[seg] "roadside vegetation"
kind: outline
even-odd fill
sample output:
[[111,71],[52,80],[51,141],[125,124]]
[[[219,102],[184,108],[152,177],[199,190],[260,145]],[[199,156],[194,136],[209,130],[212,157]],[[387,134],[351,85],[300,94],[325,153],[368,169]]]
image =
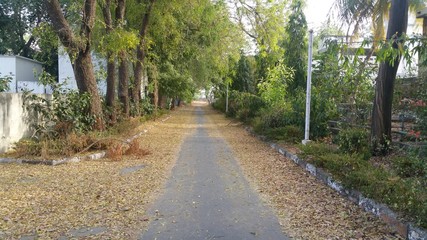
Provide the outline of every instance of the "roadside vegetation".
[[[317,39],[323,39],[324,44],[316,47],[322,50],[315,53],[313,67],[311,106],[310,139],[314,141],[306,146],[299,144],[304,137],[305,115],[305,77],[307,44],[306,37],[298,37],[301,47],[295,47],[298,31],[306,31],[303,13],[297,11],[296,4],[289,17],[289,25],[295,23],[293,19],[299,19],[297,31],[289,31],[285,28],[286,33],[278,46],[281,55],[271,64],[261,64],[259,54],[254,57],[243,55],[234,65],[234,70],[229,73],[228,109],[226,109],[227,89],[225,84],[217,89],[218,100],[212,105],[230,117],[236,118],[250,125],[256,133],[266,136],[269,140],[300,149],[299,154],[308,161],[326,170],[347,187],[360,191],[365,195],[389,206],[398,212],[406,219],[427,229],[427,160],[425,138],[427,131],[424,123],[426,119],[426,100],[424,66],[425,52],[421,47],[426,40],[419,36],[396,35],[396,31],[384,38],[384,28],[373,30],[383,31],[383,35],[373,34],[376,38],[367,38],[355,44],[348,39],[338,40],[327,37],[344,35],[338,28],[328,27],[318,34]],[[379,91],[378,83],[384,75],[382,73],[386,67],[398,67],[401,57],[411,64],[417,53],[420,57],[420,73],[410,78],[395,79],[390,76],[384,81],[395,82],[394,91],[386,93],[392,96],[388,101],[393,101],[393,108],[389,110],[378,101]],[[389,111],[387,116],[372,112],[381,105],[382,112]],[[393,3],[385,11],[394,11],[397,4]],[[365,6],[357,6],[353,11],[362,10]],[[338,7],[345,8],[344,2],[340,2]],[[411,6],[415,8],[419,3],[411,2]],[[383,121],[383,126],[377,125],[378,121]]]
[[[0,21],[2,25],[0,33],[0,54],[14,54],[35,59],[46,64],[40,82],[50,86],[53,93],[51,97],[33,96],[30,91],[24,93],[25,105],[32,128],[32,137],[16,144],[16,155],[22,157],[33,156],[45,158],[65,155],[69,156],[92,150],[109,149],[113,152],[121,152],[117,143],[133,133],[137,126],[147,118],[156,118],[166,111],[191,100],[199,90],[204,89],[215,108],[252,126],[256,132],[280,143],[295,144],[309,161],[327,170],[349,187],[354,188],[402,213],[420,226],[427,228],[427,157],[424,149],[427,132],[426,50],[424,37],[406,35],[408,12],[423,8],[424,0],[360,1],[336,1],[335,8],[338,18],[348,30],[329,24],[316,33],[314,57],[311,108],[310,138],[315,142],[307,146],[298,145],[304,133],[307,55],[307,24],[304,13],[304,0],[213,1],[209,0],[83,0],[79,1],[59,0],[17,0],[0,3]],[[78,90],[68,90],[58,80],[58,51],[67,54],[71,60]],[[409,64],[418,56],[420,72],[412,79],[396,79],[396,71],[402,57]],[[370,22],[373,33],[361,40],[353,39],[365,22]],[[0,93],[8,90],[10,77],[0,77]],[[95,57],[104,61],[103,69],[94,70]],[[101,92],[98,87],[104,80],[106,92]],[[354,36],[349,36],[350,29],[354,29]],[[384,24],[385,20],[389,21],[387,30]]]
[[[5,24],[0,33],[0,54],[13,54],[35,59],[44,63],[44,70],[39,76],[39,82],[52,91],[51,96],[32,95],[31,89],[23,89],[27,119],[31,126],[31,137],[23,140],[16,144],[13,156],[50,158],[64,155],[68,156],[94,150],[105,150],[113,148],[125,138],[137,133],[135,129],[140,123],[150,118],[157,118],[167,111],[185,103],[189,103],[200,89],[207,89],[219,82],[228,70],[228,62],[238,58],[239,51],[243,43],[243,36],[237,24],[231,21],[227,6],[223,1],[213,2],[209,0],[198,1],[130,0],[69,1],[55,0],[20,0],[0,3],[0,21]],[[58,53],[69,56],[72,63],[77,89],[71,91],[58,75]],[[8,91],[11,77],[0,75],[0,92]],[[103,92],[99,85],[107,86]]]

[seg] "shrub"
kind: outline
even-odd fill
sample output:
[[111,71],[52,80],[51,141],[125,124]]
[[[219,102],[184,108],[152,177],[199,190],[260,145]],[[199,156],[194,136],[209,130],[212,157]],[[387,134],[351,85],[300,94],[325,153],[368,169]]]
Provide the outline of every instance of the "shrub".
[[305,145],[300,145],[299,147],[302,151],[302,157],[313,156],[319,156],[324,155],[330,153],[338,153],[337,149],[333,146],[325,143],[320,143],[312,142],[312,143]]
[[368,133],[365,129],[351,128],[347,128],[349,129],[344,129],[339,132],[338,137],[338,141],[339,149],[345,153],[360,153],[365,154],[370,151],[369,144],[369,137]]
[[[0,92],[4,92],[10,90],[10,89],[9,85],[12,79],[12,77],[10,76],[6,76],[4,77],[0,77]],[[1,76],[1,72],[0,74]]]
[[413,177],[423,177],[427,178],[427,163],[426,159],[420,157],[415,154],[410,154],[406,156],[396,156],[391,159],[393,167],[393,168],[399,176],[404,178]]
[[274,140],[283,140],[287,142],[296,143],[300,141],[303,137],[303,133],[302,129],[297,126],[292,125],[288,125],[288,126],[276,128],[270,128],[265,131],[266,136],[271,139]]
[[300,147],[303,153],[300,155],[317,166],[325,169],[330,173],[345,186],[360,191],[366,196],[374,199],[389,206],[394,209],[403,213],[412,221],[422,227],[427,227],[427,180],[425,162],[416,155],[408,156],[400,156],[392,158],[391,162],[393,168],[398,169],[397,174],[393,171],[389,171],[381,167],[373,166],[370,162],[365,160],[363,155],[355,153],[350,154],[335,150],[332,146],[322,143],[313,143]]
[[29,111],[29,119],[31,127],[34,129],[34,136],[40,139],[53,139],[57,137],[62,137],[72,132],[79,133],[84,133],[90,131],[95,121],[94,116],[90,114],[90,95],[87,93],[80,93],[73,90],[65,89],[62,84],[56,83],[54,79],[47,73],[42,73],[41,80],[45,85],[50,84],[52,91],[52,99],[43,98],[28,91],[24,92],[24,107]]
[[143,99],[142,99],[140,103],[141,111],[143,115],[148,114],[152,114],[154,111],[154,105],[151,103],[149,98],[145,98]]
[[[232,91],[231,90],[229,98],[229,110],[227,114],[228,116],[235,117],[244,122],[248,122],[256,116],[261,108],[265,106],[265,104],[261,98],[253,94],[244,92]],[[218,102],[223,104],[225,110],[225,98],[223,102]]]
[[226,101],[225,97],[221,97],[216,99],[215,100],[212,104],[213,108],[218,110],[222,112],[225,112],[226,105]]
[[290,125],[291,123],[289,116],[293,113],[291,108],[286,106],[279,106],[281,107],[264,108],[260,110],[260,115],[259,113],[260,120],[262,124],[262,127],[265,131],[265,129],[274,128],[278,128],[283,127],[287,125]]

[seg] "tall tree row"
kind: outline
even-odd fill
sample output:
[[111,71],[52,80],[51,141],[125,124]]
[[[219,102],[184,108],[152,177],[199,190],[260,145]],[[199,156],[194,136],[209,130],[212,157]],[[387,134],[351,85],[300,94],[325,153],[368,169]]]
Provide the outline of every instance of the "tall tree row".
[[[116,109],[121,109],[120,117],[128,118],[131,113],[136,116],[141,114],[142,79],[149,79],[149,88],[153,98],[162,99],[159,97],[176,98],[184,96],[190,97],[194,89],[207,87],[214,81],[220,81],[227,71],[229,55],[237,56],[242,39],[237,27],[230,19],[228,8],[224,1],[213,2],[209,0],[170,1],[162,0],[84,0],[73,2],[54,0],[43,0],[48,12],[48,19],[72,61],[74,73],[79,91],[89,93],[91,97],[91,114],[97,117],[95,128],[103,129],[105,125],[104,120],[113,123],[117,121]],[[101,97],[98,91],[93,65],[92,56],[95,52],[98,57],[106,59],[106,73],[107,90],[104,103],[109,109],[104,117]],[[173,89],[161,92],[166,96],[158,96],[160,87]],[[159,102],[154,100],[156,106]]]

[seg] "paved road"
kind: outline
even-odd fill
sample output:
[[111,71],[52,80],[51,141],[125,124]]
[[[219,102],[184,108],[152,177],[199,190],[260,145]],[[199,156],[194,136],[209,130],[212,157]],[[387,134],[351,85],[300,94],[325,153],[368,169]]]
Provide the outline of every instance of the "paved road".
[[286,235],[282,233],[278,220],[273,211],[264,205],[257,194],[253,191],[244,177],[241,170],[224,140],[220,138],[210,137],[206,128],[206,117],[201,107],[196,109],[198,127],[194,134],[184,140],[176,165],[172,171],[172,175],[167,183],[163,194],[152,207],[149,211],[152,220],[147,231],[139,238],[144,240],[157,239],[161,240],[166,239],[198,240],[205,239],[228,239],[232,240],[243,239],[289,239]]

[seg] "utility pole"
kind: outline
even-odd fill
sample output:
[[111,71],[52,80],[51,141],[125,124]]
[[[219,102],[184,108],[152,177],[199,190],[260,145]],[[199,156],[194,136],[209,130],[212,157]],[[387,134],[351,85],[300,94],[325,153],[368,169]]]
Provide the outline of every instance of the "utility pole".
[[303,141],[302,139],[302,144],[306,145],[309,141],[310,142],[309,138],[310,122],[310,116],[311,90],[311,86],[312,66],[312,57],[313,37],[313,30],[309,30],[309,42],[308,55],[307,76],[307,80],[306,101],[306,105],[305,126],[305,136]]

